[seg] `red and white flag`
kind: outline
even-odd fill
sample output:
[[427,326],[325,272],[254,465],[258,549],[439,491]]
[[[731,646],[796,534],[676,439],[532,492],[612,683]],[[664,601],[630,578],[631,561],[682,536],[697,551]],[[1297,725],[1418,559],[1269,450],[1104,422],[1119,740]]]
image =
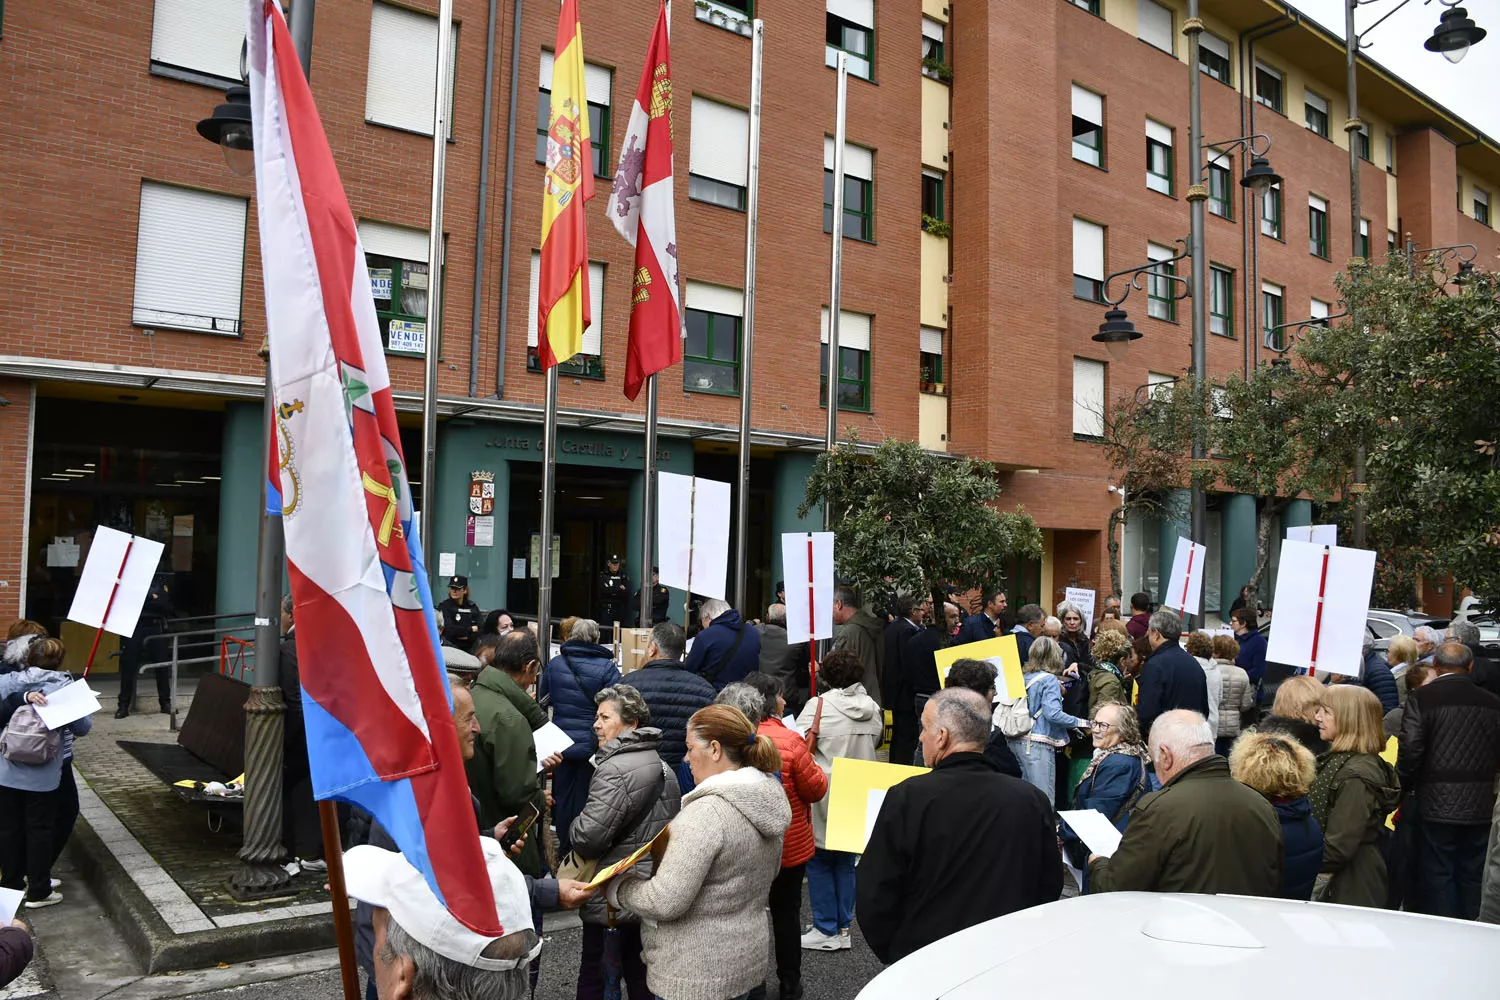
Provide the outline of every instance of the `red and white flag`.
[[673,190],[673,91],[670,66],[666,4],[661,5],[631,114],[607,210],[611,223],[636,249],[624,392],[633,401],[646,378],[682,360],[681,314]]

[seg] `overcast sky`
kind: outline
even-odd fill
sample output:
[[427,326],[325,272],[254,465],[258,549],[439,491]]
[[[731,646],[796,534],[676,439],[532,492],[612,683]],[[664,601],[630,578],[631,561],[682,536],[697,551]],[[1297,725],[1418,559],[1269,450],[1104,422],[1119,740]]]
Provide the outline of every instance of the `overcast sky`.
[[[1500,0],[1471,0],[1463,4],[1471,19],[1489,32],[1489,37],[1473,48],[1463,61],[1454,66],[1438,53],[1429,52],[1422,46],[1438,23],[1442,9],[1436,0],[1412,0],[1369,34],[1365,54],[1493,138],[1500,138],[1500,35]],[[1343,37],[1345,0],[1292,0],[1292,4],[1339,36]],[[1400,0],[1378,0],[1357,10],[1356,28],[1363,31],[1395,7]]]

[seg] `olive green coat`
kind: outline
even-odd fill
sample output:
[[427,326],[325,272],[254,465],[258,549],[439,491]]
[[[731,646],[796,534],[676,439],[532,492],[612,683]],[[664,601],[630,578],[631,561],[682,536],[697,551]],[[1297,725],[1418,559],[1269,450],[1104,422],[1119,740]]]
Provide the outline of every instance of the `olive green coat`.
[[[1382,831],[1387,817],[1401,798],[1399,783],[1392,766],[1375,754],[1358,754],[1349,758],[1334,777],[1329,797],[1329,813],[1324,829],[1324,851],[1321,873],[1332,876],[1326,894],[1316,897],[1329,902],[1383,908],[1387,898],[1387,872],[1381,848]],[[1329,755],[1319,757],[1319,768],[1323,767]]]
[[[492,666],[481,671],[471,689],[480,730],[473,758],[465,764],[469,786],[479,803],[479,823],[484,830],[511,816],[519,816],[527,802],[534,803],[540,811],[545,808],[532,729],[546,723],[546,715],[506,672]],[[545,822],[537,822],[515,864],[526,874],[537,878],[543,873],[539,833],[547,828]]]

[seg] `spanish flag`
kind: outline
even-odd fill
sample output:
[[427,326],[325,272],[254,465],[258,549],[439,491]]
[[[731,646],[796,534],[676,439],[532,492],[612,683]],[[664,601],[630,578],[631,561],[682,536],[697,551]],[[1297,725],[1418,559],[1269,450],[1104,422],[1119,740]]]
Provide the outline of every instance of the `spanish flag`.
[[539,359],[543,371],[581,353],[583,333],[592,321],[587,274],[587,238],[584,205],[593,195],[593,165],[581,33],[576,0],[562,0],[556,39],[549,113],[541,238],[537,328]]

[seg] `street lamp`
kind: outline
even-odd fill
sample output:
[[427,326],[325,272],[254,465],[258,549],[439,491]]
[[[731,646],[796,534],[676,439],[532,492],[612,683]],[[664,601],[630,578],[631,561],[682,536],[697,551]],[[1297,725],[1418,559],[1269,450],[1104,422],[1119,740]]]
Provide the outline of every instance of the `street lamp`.
[[248,87],[241,85],[227,89],[225,102],[217,106],[211,116],[198,122],[195,129],[205,139],[221,147],[225,162],[231,171],[238,176],[249,176],[254,170],[251,106]]
[[1418,273],[1418,259],[1425,260],[1428,273],[1442,271],[1449,260],[1458,260],[1458,270],[1453,282],[1460,285],[1473,275],[1475,268],[1474,262],[1477,257],[1478,249],[1475,244],[1465,244],[1428,248],[1418,248],[1408,234],[1404,247],[1409,273],[1414,278]]
[[[1262,197],[1273,187],[1282,181],[1282,177],[1272,169],[1266,155],[1256,155],[1252,154],[1251,164],[1240,181],[1241,186],[1251,190],[1258,197]],[[1267,147],[1269,147],[1269,138],[1267,138]]]
[[[1187,298],[1190,292],[1188,280],[1168,272],[1166,267],[1192,256],[1185,240],[1178,240],[1186,249],[1174,256],[1109,274],[1102,284],[1102,300],[1110,307],[1105,313],[1105,320],[1090,340],[1104,344],[1113,360],[1121,360],[1129,343],[1144,336],[1131,322],[1126,311],[1120,307],[1132,290],[1144,290],[1141,283],[1143,276],[1149,282],[1164,281],[1172,288],[1171,301]],[[1114,279],[1130,278],[1117,298],[1110,298],[1109,288]]]
[[1439,52],[1451,63],[1456,64],[1464,58],[1471,46],[1486,37],[1487,31],[1468,18],[1466,10],[1462,7],[1453,6],[1442,13],[1439,24],[1424,45],[1428,51]]

